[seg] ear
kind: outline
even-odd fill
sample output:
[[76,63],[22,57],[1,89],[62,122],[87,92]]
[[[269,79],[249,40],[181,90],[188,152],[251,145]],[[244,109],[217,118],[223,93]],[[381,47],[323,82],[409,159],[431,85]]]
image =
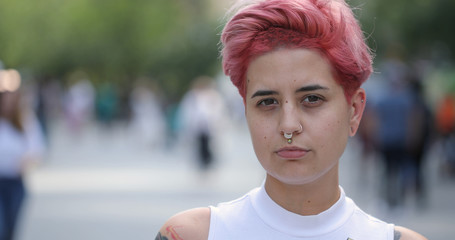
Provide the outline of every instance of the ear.
[[360,88],[352,95],[349,105],[350,103],[350,135],[351,137],[355,135],[359,127],[363,114],[366,104],[366,94],[364,89]]

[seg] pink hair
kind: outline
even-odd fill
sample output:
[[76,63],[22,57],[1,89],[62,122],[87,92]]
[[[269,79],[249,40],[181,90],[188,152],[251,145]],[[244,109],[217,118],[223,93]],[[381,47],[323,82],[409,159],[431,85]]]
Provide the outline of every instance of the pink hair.
[[244,100],[246,93],[246,74],[249,64],[255,57],[281,47],[315,49],[328,59],[335,71],[335,79],[343,88],[348,101],[352,95],[370,75],[372,71],[372,58],[370,50],[364,41],[362,32],[349,6],[342,0],[266,0],[248,6],[238,11],[228,22],[224,28],[221,36],[223,64],[223,68],[226,75],[230,76],[232,82],[238,89]]

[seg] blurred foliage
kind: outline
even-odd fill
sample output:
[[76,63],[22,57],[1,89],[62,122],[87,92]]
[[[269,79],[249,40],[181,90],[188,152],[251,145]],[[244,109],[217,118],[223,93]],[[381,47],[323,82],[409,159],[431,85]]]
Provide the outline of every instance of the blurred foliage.
[[[8,68],[16,68],[28,72],[40,79],[59,79],[65,81],[76,71],[84,71],[96,85],[108,81],[119,86],[130,86],[132,81],[143,76],[150,78],[161,87],[168,98],[177,99],[186,91],[192,79],[200,75],[214,75],[220,68],[218,49],[218,42],[221,23],[216,19],[212,19],[211,4],[221,4],[214,0],[62,0],[0,0],[0,58]],[[451,24],[455,22],[455,1],[447,0],[349,0],[350,5],[362,9],[356,12],[368,37],[369,44],[376,51],[376,62],[391,52],[401,54],[405,59],[422,58],[431,58],[435,54],[451,60],[455,47],[455,33]]]
[[352,0],[348,2],[354,7],[358,7],[361,11],[354,11],[360,19],[363,29],[368,37],[369,44],[375,51],[379,60],[391,54],[398,55],[406,60],[413,60],[418,58],[435,60],[435,58],[443,58],[447,61],[453,61],[453,54],[455,50],[455,32],[452,25],[455,21],[455,1],[451,0]]
[[201,74],[214,74],[219,66],[217,48],[218,36],[216,30],[216,22],[207,18],[203,8],[205,0],[193,0],[189,1],[171,0],[44,0],[37,1],[27,0],[0,0],[0,58],[6,66],[25,70],[40,78],[48,79],[53,78],[64,80],[75,71],[85,71],[95,84],[107,81],[122,84],[129,83],[142,76],[148,76],[159,84],[170,97],[182,95],[192,79]]

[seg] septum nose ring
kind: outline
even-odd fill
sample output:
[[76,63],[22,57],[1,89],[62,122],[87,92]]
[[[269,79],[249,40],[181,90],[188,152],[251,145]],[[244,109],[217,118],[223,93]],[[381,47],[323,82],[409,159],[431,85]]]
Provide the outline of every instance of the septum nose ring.
[[287,139],[287,141],[289,144],[292,143],[292,139],[293,133],[285,133],[283,134],[285,139]]
[[291,139],[293,135],[293,133],[284,133],[284,137],[287,139]]
[[[293,133],[291,132],[292,133],[288,133],[284,132],[283,135],[285,139],[286,139],[289,144],[293,143],[292,142]],[[301,124],[300,123],[300,128],[298,132],[300,132],[298,133],[302,132],[303,128]]]

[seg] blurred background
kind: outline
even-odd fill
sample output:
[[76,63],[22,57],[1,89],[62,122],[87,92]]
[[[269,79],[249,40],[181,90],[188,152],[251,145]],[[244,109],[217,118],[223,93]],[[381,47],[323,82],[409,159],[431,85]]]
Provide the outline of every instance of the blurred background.
[[[228,0],[110,0],[39,0],[0,0],[0,193],[1,201],[0,211],[6,218],[0,226],[0,236],[20,240],[61,239],[153,239],[164,221],[177,212],[194,207],[214,205],[240,196],[263,181],[264,174],[254,155],[243,115],[243,103],[236,90],[221,72],[219,52],[219,35],[225,22],[224,13],[232,2]],[[360,21],[368,42],[375,55],[374,73],[364,86],[368,94],[367,108],[359,133],[350,141],[341,161],[341,183],[347,193],[367,212],[386,221],[412,228],[430,239],[451,239],[455,234],[455,76],[454,60],[455,36],[452,25],[455,20],[455,1],[437,0],[354,0],[349,2]]]

